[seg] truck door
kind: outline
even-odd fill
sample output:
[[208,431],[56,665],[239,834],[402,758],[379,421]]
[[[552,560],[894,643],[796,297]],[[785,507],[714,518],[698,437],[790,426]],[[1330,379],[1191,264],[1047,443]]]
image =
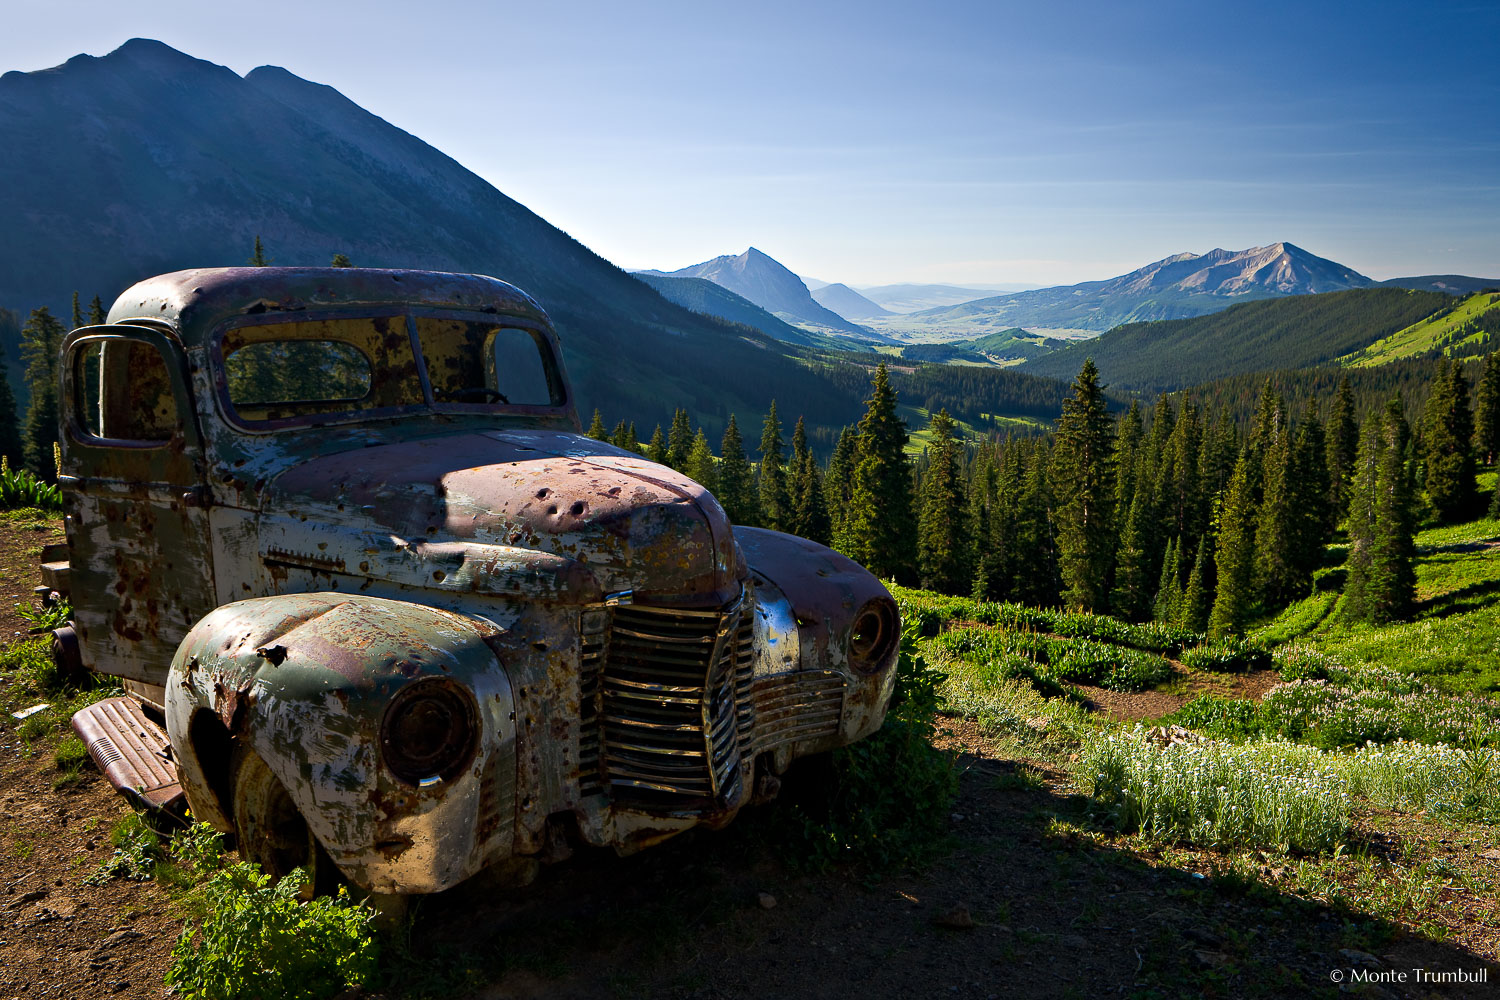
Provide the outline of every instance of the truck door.
[[70,563],[70,594],[83,662],[96,671],[155,685],[163,684],[176,647],[194,623],[215,607],[203,449],[181,348],[173,334],[148,326],[115,325],[78,329],[64,341],[59,406],[63,453],[60,481],[63,487]]

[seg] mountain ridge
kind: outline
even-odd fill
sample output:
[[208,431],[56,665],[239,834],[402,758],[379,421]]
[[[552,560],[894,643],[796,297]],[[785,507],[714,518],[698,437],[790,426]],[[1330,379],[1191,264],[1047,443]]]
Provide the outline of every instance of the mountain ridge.
[[692,277],[705,278],[724,287],[786,321],[864,340],[876,339],[864,328],[818,303],[798,276],[772,257],[752,246],[739,255],[724,255],[671,272],[649,269],[637,273],[661,277]]
[[1129,322],[1187,318],[1214,312],[1240,301],[1370,287],[1376,283],[1348,267],[1320,257],[1284,241],[1238,251],[1215,249],[1203,254],[1178,253],[1110,279],[1012,293],[908,314],[911,322],[932,325],[951,324],[1092,330],[1101,332]]
[[848,320],[855,321],[892,315],[889,311],[864,296],[846,284],[837,282],[827,284],[811,292],[813,299],[821,305]]
[[[0,76],[0,142],[16,153],[0,162],[0,304],[24,316],[41,303],[62,312],[73,291],[110,300],[136,280],[189,267],[243,264],[257,235],[276,264],[324,264],[338,251],[357,264],[485,273],[513,282],[537,298],[557,322],[582,411],[596,407],[646,423],[669,420],[674,406],[684,405],[713,432],[731,412],[762,413],[772,397],[799,398],[810,424],[838,426],[858,418],[859,399],[839,391],[791,357],[772,338],[685,310],[591,251],[430,144],[360,107],[336,90],[275,67],[259,67],[244,76],[156,41],[135,39],[103,56],[77,56],[57,68]],[[14,378],[18,353],[11,342],[3,345]]]

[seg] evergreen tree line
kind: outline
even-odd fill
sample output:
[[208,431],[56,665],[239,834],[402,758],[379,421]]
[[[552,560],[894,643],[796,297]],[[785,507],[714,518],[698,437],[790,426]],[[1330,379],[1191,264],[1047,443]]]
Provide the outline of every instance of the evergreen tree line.
[[1388,621],[1409,617],[1415,606],[1415,527],[1422,517],[1458,521],[1478,514],[1477,470],[1500,461],[1500,354],[1490,354],[1473,386],[1461,365],[1438,361],[1415,431],[1399,394],[1361,412],[1347,377],[1323,400],[1309,399],[1295,412],[1271,379],[1262,380],[1252,420],[1244,429],[1228,409],[1210,410],[1193,397],[1160,396],[1148,411],[1137,402],[1119,417],[1112,414],[1092,361],[1078,373],[1053,434],[963,443],[953,417],[941,409],[931,417],[929,446],[913,461],[906,455],[907,431],[896,411],[897,395],[883,366],[877,369],[863,420],[842,433],[829,463],[821,467],[808,448],[801,419],[787,458],[774,405],[763,427],[759,463],[751,466],[733,420],[715,459],[701,430],[694,433],[684,410],[642,450],[623,422],[609,435],[597,414],[590,433],[680,469],[712,489],[734,521],[794,532],[831,545],[883,576],[948,593],[1110,613],[1132,621],[1161,620],[1218,636],[1240,633],[1252,619],[1310,594],[1328,542],[1342,525],[1348,536],[1344,610],[1353,620]]

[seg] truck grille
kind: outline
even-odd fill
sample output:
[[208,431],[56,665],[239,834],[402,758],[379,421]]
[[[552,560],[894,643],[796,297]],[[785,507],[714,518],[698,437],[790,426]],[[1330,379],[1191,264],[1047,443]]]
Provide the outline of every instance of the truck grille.
[[633,605],[585,611],[581,622],[580,679],[579,795],[584,797],[603,794],[651,808],[689,808],[706,800],[734,801],[745,778],[742,762],[785,745],[824,739],[838,733],[846,680],[836,671],[800,671],[754,678],[753,602],[749,595],[727,608],[714,611],[670,609]]
[[740,697],[741,688],[748,690],[752,653],[749,602],[741,601],[724,610],[704,611],[627,606],[615,608],[598,688],[599,774],[616,796],[655,804],[680,805],[682,800],[733,799],[739,794],[742,716],[748,721],[750,699]]

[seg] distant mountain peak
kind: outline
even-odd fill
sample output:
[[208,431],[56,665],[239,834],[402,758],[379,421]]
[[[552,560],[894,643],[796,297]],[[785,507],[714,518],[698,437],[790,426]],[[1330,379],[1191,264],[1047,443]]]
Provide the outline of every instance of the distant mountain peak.
[[863,339],[877,339],[867,330],[815,301],[801,278],[774,258],[752,246],[739,255],[724,255],[702,263],[670,272],[649,271],[640,273],[670,277],[694,277],[705,278],[733,292],[784,321],[800,326]]
[[1284,241],[1237,251],[1216,248],[1201,254],[1187,252],[1174,254],[1114,278],[977,300],[945,309],[926,310],[919,314],[925,322],[1001,324],[1030,328],[1066,328],[1102,331],[1127,322],[1191,317],[1215,312],[1239,301],[1370,287],[1375,282],[1360,273]]

